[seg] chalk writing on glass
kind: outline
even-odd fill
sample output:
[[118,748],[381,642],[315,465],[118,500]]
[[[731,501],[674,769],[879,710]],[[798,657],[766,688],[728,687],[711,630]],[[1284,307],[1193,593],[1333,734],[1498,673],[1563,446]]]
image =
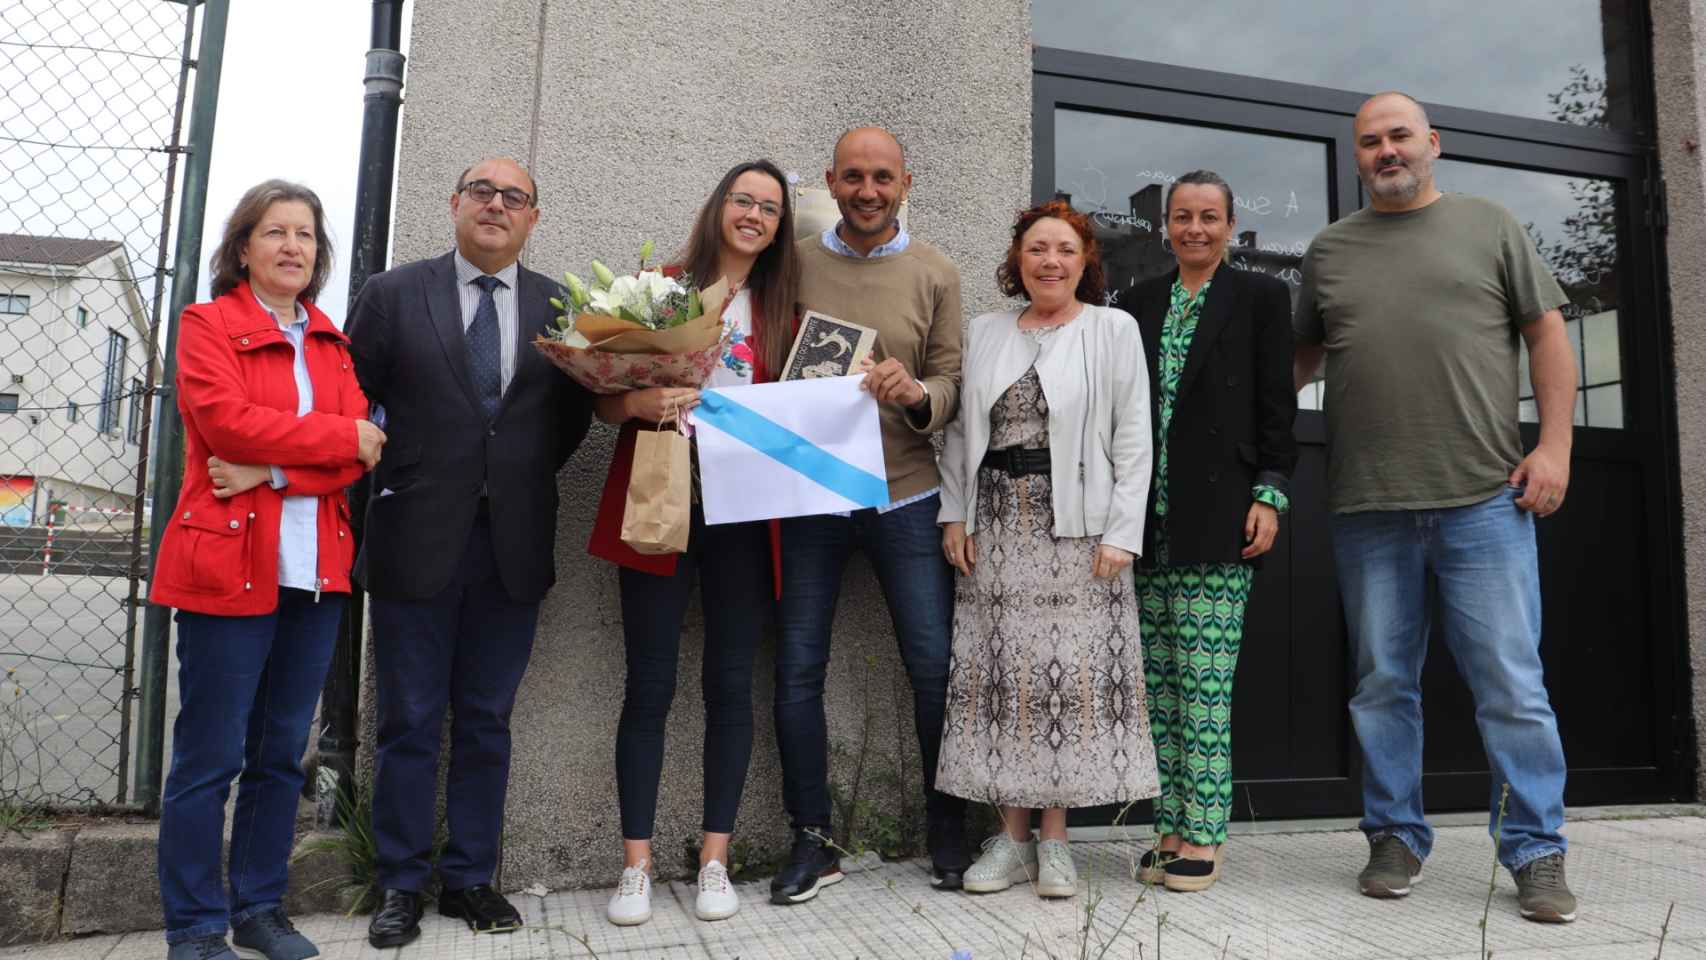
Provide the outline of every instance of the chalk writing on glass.
[[1154,232],[1154,226],[1150,220],[1130,214],[1117,213],[1112,211],[1095,211],[1089,215],[1095,223],[1104,227],[1113,228],[1125,227],[1144,232]]

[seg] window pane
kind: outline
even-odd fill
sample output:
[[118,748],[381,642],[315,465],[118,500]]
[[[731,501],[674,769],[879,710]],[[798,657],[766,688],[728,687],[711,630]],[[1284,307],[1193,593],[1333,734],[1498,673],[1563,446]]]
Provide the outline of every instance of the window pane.
[[1364,0],[1313,0],[1307,6],[1251,0],[1204,3],[1194,0],[1033,0],[1033,36],[1038,45],[1353,91],[1401,89],[1426,102],[1591,126],[1633,127],[1630,51],[1633,0],[1432,0],[1428,3],[1371,5]]
[[19,408],[19,395],[11,393],[0,394],[0,413],[15,413]]
[[1620,357],[1617,323],[1617,314],[1612,310],[1586,316],[1583,321],[1582,354],[1585,373],[1584,384],[1591,386],[1618,382],[1621,378]]
[[[1485,197],[1506,207],[1525,228],[1570,301],[1562,308],[1582,389],[1596,386],[1621,391],[1621,354],[1618,325],[1619,281],[1618,228],[1623,197],[1615,181],[1515,169],[1446,158],[1436,161],[1435,173],[1440,189]],[[1615,417],[1588,416],[1578,402],[1576,422],[1580,425],[1623,428],[1620,400]],[[1532,398],[1526,343],[1521,345],[1520,388],[1522,398]],[[1537,422],[1537,418],[1525,403],[1521,416],[1525,422]]]
[[1620,387],[1613,385],[1590,388],[1584,392],[1586,400],[1586,421],[1588,426],[1616,429],[1624,428],[1623,413],[1623,399]]

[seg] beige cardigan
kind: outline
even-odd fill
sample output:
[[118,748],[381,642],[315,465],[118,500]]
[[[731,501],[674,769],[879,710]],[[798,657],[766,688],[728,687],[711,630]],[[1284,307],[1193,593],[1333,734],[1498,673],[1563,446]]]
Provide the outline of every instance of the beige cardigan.
[[1035,365],[1049,406],[1049,438],[1055,537],[1101,536],[1102,542],[1137,554],[1141,553],[1152,469],[1149,382],[1139,327],[1132,316],[1119,309],[1089,305],[1064,328],[1039,341],[1017,329],[1018,311],[984,314],[973,320],[967,332],[958,417],[947,427],[941,463],[942,501],[937,522],[965,522],[968,535],[976,532],[977,472],[989,445],[989,412],[1007,389]]

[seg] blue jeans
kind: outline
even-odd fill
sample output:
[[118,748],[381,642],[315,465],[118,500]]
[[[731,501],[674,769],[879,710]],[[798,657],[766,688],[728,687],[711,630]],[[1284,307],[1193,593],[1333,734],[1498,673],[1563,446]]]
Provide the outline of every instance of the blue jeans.
[[1332,518],[1335,559],[1349,628],[1357,656],[1358,687],[1349,707],[1364,759],[1362,829],[1371,836],[1393,834],[1424,860],[1434,840],[1423,810],[1422,781],[1423,728],[1420,683],[1430,626],[1425,574],[1436,575],[1444,638],[1476,702],[1476,719],[1491,768],[1491,833],[1503,784],[1511,786],[1502,828],[1498,835],[1498,860],[1513,872],[1541,856],[1565,852],[1563,795],[1566,767],[1555,717],[1547,695],[1540,656],[1541,614],[1534,518],[1514,504],[1521,491],[1508,486],[1486,501],[1458,508],[1342,514]]
[[779,608],[780,644],[777,652],[774,714],[782,765],[785,806],[795,829],[814,827],[828,830],[833,822],[827,772],[828,746],[823,697],[835,612],[845,566],[854,549],[862,549],[872,563],[886,601],[913,692],[916,730],[921,752],[928,818],[931,830],[963,822],[965,800],[936,792],[934,785],[943,726],[951,646],[954,576],[943,555],[938,525],[939,497],[933,496],[883,514],[869,508],[845,517],[826,515],[782,520],[783,593]]
[[[174,724],[172,765],[163,792],[158,849],[158,869],[168,943],[226,934],[229,927],[283,903],[298,800],[305,777],[300,765],[316,704],[324,683],[346,597],[341,594],[322,594],[317,604],[311,592],[282,588],[275,612],[256,616],[216,616],[180,611],[176,614],[180,711]],[[230,841],[228,895],[221,882],[221,852],[225,807],[233,778],[239,781]]]

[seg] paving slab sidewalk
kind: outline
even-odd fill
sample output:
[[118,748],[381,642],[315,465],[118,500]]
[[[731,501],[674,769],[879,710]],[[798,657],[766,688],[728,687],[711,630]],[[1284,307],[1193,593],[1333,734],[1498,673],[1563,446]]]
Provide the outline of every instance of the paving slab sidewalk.
[[[1343,960],[1482,960],[1480,925],[1493,866],[1486,827],[1447,817],[1416,892],[1403,901],[1375,901],[1356,894],[1355,875],[1365,861],[1366,843],[1356,831],[1318,824],[1240,826],[1229,843],[1224,879],[1205,894],[1147,893],[1131,879],[1131,864],[1145,844],[1125,837],[1074,840],[1083,891],[1071,901],[1041,901],[1025,888],[978,897],[932,891],[922,862],[882,864],[854,873],[811,903],[782,909],[766,903],[767,883],[741,885],[742,911],[730,920],[707,924],[692,918],[693,886],[670,882],[654,890],[654,920],[638,928],[617,928],[604,921],[605,889],[514,895],[529,927],[513,935],[475,937],[461,924],[429,912],[420,941],[398,951],[374,951],[365,942],[366,918],[327,914],[296,918],[328,960],[363,958],[534,960],[581,958],[688,960],[885,960],[893,958],[948,960],[954,950],[968,950],[975,960],[1099,957],[1118,958],[1189,960],[1296,958]],[[1706,960],[1706,821],[1697,808],[1673,808],[1681,813],[1621,819],[1571,820],[1568,877],[1582,904],[1578,922],[1560,927],[1528,923],[1517,915],[1513,882],[1499,870],[1485,939],[1496,960],[1652,960],[1659,952],[1660,928],[1674,902],[1663,960]],[[4,960],[154,960],[165,955],[160,933],[85,938],[0,951]],[[1088,911],[1089,950],[1080,950]]]

